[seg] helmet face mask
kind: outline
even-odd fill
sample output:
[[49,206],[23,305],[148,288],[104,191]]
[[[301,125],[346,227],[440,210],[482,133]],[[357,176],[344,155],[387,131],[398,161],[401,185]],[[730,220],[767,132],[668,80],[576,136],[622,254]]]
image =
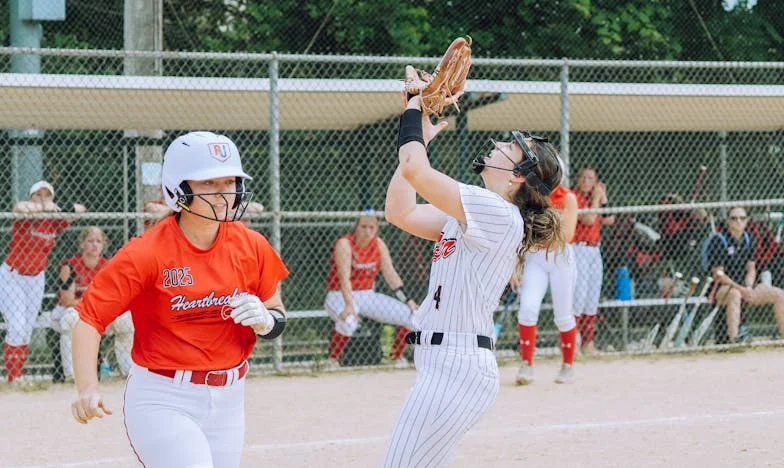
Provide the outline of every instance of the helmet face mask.
[[[243,170],[239,153],[234,142],[225,136],[209,132],[192,132],[176,138],[165,151],[162,173],[162,185],[164,200],[167,206],[176,212],[185,211],[198,216],[216,221],[229,222],[241,220],[253,195],[245,189],[245,179],[252,180]],[[194,194],[187,181],[200,181],[224,178],[231,176],[236,178],[236,191]],[[190,209],[196,196],[209,205],[214,216],[206,216]],[[217,195],[222,195],[226,201],[225,209],[215,207],[209,198],[213,199]],[[235,195],[234,203],[228,204],[227,195]]]
[[[237,176],[235,184],[235,191],[206,192],[194,193],[188,181],[184,181],[179,185],[180,191],[176,204],[183,210],[191,214],[207,219],[223,222],[231,222],[241,220],[248,206],[252,200],[252,193],[245,190],[244,180]],[[199,205],[205,205],[209,209],[198,208],[194,209],[193,204],[197,199]],[[216,206],[215,199],[224,201],[217,204],[223,206]]]

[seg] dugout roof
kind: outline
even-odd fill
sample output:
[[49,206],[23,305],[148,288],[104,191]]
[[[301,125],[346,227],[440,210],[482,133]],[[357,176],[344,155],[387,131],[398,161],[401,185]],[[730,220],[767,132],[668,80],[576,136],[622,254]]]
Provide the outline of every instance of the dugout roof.
[[[269,79],[124,76],[0,74],[0,128],[80,129],[176,129],[267,130],[270,124],[270,84]],[[725,85],[598,83],[573,82],[568,84],[569,96],[570,130],[575,131],[770,131],[784,128],[784,85]],[[399,92],[402,88],[401,80],[280,79],[278,83],[281,130],[300,129],[323,129],[346,130],[397,117],[401,109]],[[542,131],[557,131],[560,127],[561,111],[560,82],[468,80],[466,89],[477,102],[468,113],[468,130],[507,130],[511,128],[526,128]]]

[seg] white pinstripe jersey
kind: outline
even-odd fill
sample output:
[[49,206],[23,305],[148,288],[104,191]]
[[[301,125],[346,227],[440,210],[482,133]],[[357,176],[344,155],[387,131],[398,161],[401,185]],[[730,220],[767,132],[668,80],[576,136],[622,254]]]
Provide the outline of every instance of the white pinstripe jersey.
[[433,252],[428,294],[413,319],[417,330],[469,333],[492,336],[494,331],[493,322],[493,312],[497,307],[504,289],[512,274],[517,261],[517,252],[523,239],[523,220],[517,206],[504,200],[500,195],[480,187],[459,184],[459,190],[466,217],[466,225],[460,225],[455,218],[449,216]]

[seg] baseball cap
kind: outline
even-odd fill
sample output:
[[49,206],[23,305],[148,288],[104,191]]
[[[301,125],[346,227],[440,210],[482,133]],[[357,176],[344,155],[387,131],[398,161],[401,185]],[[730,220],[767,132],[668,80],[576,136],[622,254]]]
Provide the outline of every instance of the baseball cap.
[[42,180],[35,183],[30,187],[29,194],[30,196],[42,188],[46,188],[47,189],[51,192],[52,196],[54,196],[54,190],[52,185],[48,182],[44,180]]

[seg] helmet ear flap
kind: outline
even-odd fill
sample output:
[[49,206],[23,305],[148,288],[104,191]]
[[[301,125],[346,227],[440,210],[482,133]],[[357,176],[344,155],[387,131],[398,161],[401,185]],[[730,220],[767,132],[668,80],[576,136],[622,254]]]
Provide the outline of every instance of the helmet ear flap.
[[189,185],[185,180],[179,185],[180,193],[177,202],[186,205],[184,206],[189,206],[193,201],[193,193]]
[[237,209],[240,205],[245,199],[247,195],[245,189],[245,183],[244,178],[237,176],[236,179],[236,186],[235,190],[237,193],[235,197],[235,201],[231,209]]

